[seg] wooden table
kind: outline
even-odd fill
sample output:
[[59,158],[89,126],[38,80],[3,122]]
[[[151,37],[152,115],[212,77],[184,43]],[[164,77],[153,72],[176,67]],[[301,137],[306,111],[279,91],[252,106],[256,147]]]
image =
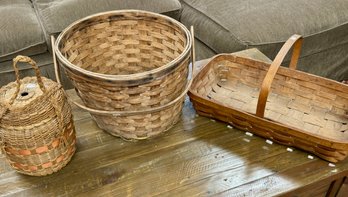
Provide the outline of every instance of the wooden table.
[[[214,195],[221,196],[265,196],[278,195],[301,196],[333,196],[338,193],[338,196],[348,196],[348,182],[345,178],[348,173],[348,159],[331,168],[327,162],[316,157],[312,159],[307,158],[308,153],[296,149],[292,152],[287,151],[288,147],[276,144],[266,144],[265,139],[255,136],[250,137],[240,130],[229,128],[226,124],[196,115],[191,104],[187,98],[182,114],[181,121],[166,133],[153,139],[135,142],[128,142],[110,135],[99,129],[87,112],[73,107],[77,136],[77,152],[70,163],[60,171],[52,175],[44,177],[32,177],[19,174],[12,170],[6,162],[4,156],[0,154],[0,195],[27,196],[120,196],[206,196]],[[255,49],[251,49],[238,54],[265,61],[271,61]],[[69,96],[77,98],[73,91],[68,91]],[[202,66],[207,60],[198,62]]]

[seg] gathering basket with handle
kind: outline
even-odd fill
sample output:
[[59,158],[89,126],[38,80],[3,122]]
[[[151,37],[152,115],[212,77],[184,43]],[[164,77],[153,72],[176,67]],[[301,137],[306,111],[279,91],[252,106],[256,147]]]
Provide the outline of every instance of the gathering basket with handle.
[[[346,158],[348,153],[348,85],[318,76],[296,70],[303,38],[298,35],[293,35],[283,46],[271,64],[229,54],[220,54],[211,59],[195,77],[192,85],[188,93],[196,111],[201,115],[211,117],[228,123],[240,129],[251,132],[281,144],[295,147],[305,150],[331,162],[337,162]],[[289,68],[280,66],[287,53],[293,47]]]
[[90,112],[99,127],[113,135],[128,139],[144,139],[166,131],[178,120],[183,104],[184,96],[190,84],[188,80],[189,66],[193,40],[187,28],[177,21],[166,16],[150,12],[137,10],[120,10],[95,14],[79,20],[67,27],[58,37],[56,41],[52,41],[57,77],[60,78],[59,65],[64,69],[65,73],[71,81],[83,103],[75,103],[80,107]]
[[[0,90],[0,143],[1,149],[11,167],[21,173],[34,176],[44,176],[57,171],[64,167],[71,159],[76,149],[76,138],[71,109],[62,86],[51,80],[41,76],[39,69],[34,61],[28,57],[24,56],[17,56],[13,61],[13,65],[16,76],[16,81],[3,86]],[[26,62],[32,65],[36,73],[36,77],[26,77],[20,80],[17,62]]]

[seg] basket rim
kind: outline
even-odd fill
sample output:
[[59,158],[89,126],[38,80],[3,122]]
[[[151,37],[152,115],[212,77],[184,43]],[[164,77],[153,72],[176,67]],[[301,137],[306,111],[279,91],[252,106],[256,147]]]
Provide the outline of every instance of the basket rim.
[[[269,123],[275,125],[285,128],[289,128],[293,130],[295,134],[301,133],[305,134],[318,140],[322,140],[328,143],[335,143],[334,145],[340,144],[338,145],[346,146],[348,151],[348,139],[340,139],[321,135],[309,132],[303,129],[300,129],[291,125],[282,123],[281,122],[265,118],[261,118],[252,113],[247,112],[243,110],[236,109],[235,107],[230,107],[220,102],[216,101],[212,101],[205,98],[200,94],[196,92],[194,87],[199,79],[199,75],[200,76],[207,74],[203,72],[210,70],[212,65],[216,64],[215,60],[216,61],[220,61],[219,58],[224,57],[230,58],[226,61],[236,62],[238,58],[239,59],[243,59],[250,60],[256,63],[264,65],[270,65],[270,63],[266,63],[261,61],[249,58],[227,53],[222,53],[214,56],[210,58],[208,62],[204,64],[200,71],[195,75],[193,81],[192,79],[192,84],[187,93],[190,98],[192,102],[202,103],[206,105],[210,105],[210,108],[214,108],[215,106],[219,106],[226,109],[235,111],[240,114],[254,118],[260,121],[264,121]],[[343,91],[348,90],[348,85],[346,85],[337,81],[319,76],[299,70],[293,70],[283,66],[278,70],[283,71],[288,71],[299,74],[297,77],[295,75],[294,77],[303,79],[304,75],[312,79],[320,79],[325,82],[320,85],[324,86],[335,85],[336,90]],[[323,145],[323,144],[324,143],[317,143]]]
[[75,105],[87,111],[92,114],[96,115],[100,115],[118,117],[132,116],[137,115],[153,113],[157,112],[162,111],[171,107],[178,103],[181,99],[185,98],[185,96],[188,92],[192,84],[193,80],[193,76],[191,76],[191,78],[186,82],[186,86],[179,96],[178,96],[170,102],[162,106],[158,106],[153,108],[141,110],[123,111],[112,111],[102,110],[86,107],[80,103],[78,102],[73,102]]
[[[80,73],[100,79],[104,80],[115,81],[132,81],[145,79],[152,79],[156,77],[160,74],[158,77],[162,76],[174,70],[179,63],[184,60],[186,56],[192,48],[192,40],[190,35],[190,31],[181,23],[167,16],[160,14],[148,11],[132,9],[125,10],[118,10],[102,12],[87,16],[83,18],[79,19],[72,23],[61,32],[58,37],[53,47],[53,53],[55,53],[60,61],[64,64],[62,66]],[[176,25],[181,28],[184,32],[187,40],[185,47],[182,53],[174,59],[166,64],[154,69],[147,71],[139,73],[120,75],[116,75],[104,74],[90,71],[77,66],[73,64],[65,57],[64,57],[59,49],[59,44],[70,29],[82,22],[99,16],[106,15],[120,14],[121,13],[134,13],[152,15],[158,18],[163,18],[168,21]]]

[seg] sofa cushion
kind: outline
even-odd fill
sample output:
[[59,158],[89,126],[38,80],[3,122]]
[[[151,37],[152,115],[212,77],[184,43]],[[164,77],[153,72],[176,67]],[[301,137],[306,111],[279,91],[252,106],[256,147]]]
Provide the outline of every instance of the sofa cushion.
[[44,35],[38,20],[29,0],[1,0],[0,4],[0,62],[3,62],[12,58],[18,54],[27,55],[33,55],[42,53],[47,51]]
[[300,34],[305,37],[304,52],[302,55],[312,54],[341,44],[348,43],[348,5],[347,0],[335,0],[331,1],[323,0],[310,1],[294,0],[280,0],[276,1],[272,0],[220,0],[218,3],[214,0],[181,0],[183,8],[181,20],[184,24],[189,25],[194,24],[196,29],[196,37],[201,40],[216,52],[232,52],[246,48],[257,47],[261,49],[267,55],[273,58],[283,43],[293,34]]
[[34,5],[39,15],[48,34],[52,34],[60,32],[66,27],[73,22],[77,20],[86,16],[100,12],[115,10],[120,9],[138,9],[156,12],[159,13],[166,13],[173,16],[177,16],[181,8],[181,3],[177,0],[109,0],[63,0],[65,1],[57,0],[34,0]]

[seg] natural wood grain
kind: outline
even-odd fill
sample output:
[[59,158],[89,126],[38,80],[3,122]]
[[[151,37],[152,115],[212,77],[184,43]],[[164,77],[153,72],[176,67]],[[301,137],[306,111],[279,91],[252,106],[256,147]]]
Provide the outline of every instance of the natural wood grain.
[[[278,194],[283,195],[295,191],[314,191],[309,196],[326,191],[331,182],[347,175],[348,161],[337,163],[335,167],[329,167],[327,162],[316,157],[312,160],[307,158],[308,153],[296,149],[292,152],[288,152],[286,146],[265,143],[265,139],[255,136],[250,137],[240,130],[228,128],[226,124],[196,115],[190,102],[186,99],[182,115],[179,122],[168,132],[155,138],[143,141],[133,142],[128,142],[110,135],[98,128],[88,113],[73,107],[73,112],[77,137],[77,152],[68,165],[60,171],[52,175],[38,178],[21,175],[13,171],[8,165],[1,154],[0,157],[0,196],[162,196],[209,196],[213,195],[232,196],[255,194],[257,196]],[[243,53],[259,56],[263,55],[253,49]],[[76,98],[73,91],[68,90],[69,97]]]
[[311,197],[325,197],[327,194],[331,185],[332,180],[327,180],[323,181],[318,182],[320,183],[315,183],[308,186],[303,189],[294,191],[289,194],[288,194],[284,196],[292,196]]
[[[253,151],[254,155],[250,155],[251,159],[251,162],[258,161],[271,157],[285,151],[280,149],[276,150],[270,154],[265,153],[257,147],[264,143],[256,144],[253,149],[246,149],[242,147],[245,142],[242,139],[238,138],[231,141],[229,146],[217,148],[218,152],[214,149],[210,151],[209,150],[207,155],[201,153],[203,156],[192,158],[188,157],[185,161],[173,162],[167,164],[162,167],[154,169],[151,169],[143,179],[134,179],[130,181],[122,181],[112,184],[106,186],[91,192],[87,192],[90,194],[97,194],[120,195],[120,191],[124,191],[125,188],[131,189],[133,195],[137,196],[143,194],[150,195],[159,194],[164,192],[168,192],[168,189],[179,187],[183,187],[183,191],[173,191],[173,193],[183,193],[184,190],[186,196],[193,195],[186,190],[191,187],[191,184],[196,184],[199,180],[208,178],[212,176],[215,176],[221,173],[230,174],[239,172],[241,177],[242,177],[245,172],[240,170],[244,168],[245,162],[238,157],[232,155],[226,150],[233,149],[241,155],[246,154],[250,151]],[[136,185],[142,185],[148,183],[151,185],[151,193],[147,193],[142,190],[142,188],[129,188],[129,183]],[[161,181],[160,174],[155,174],[151,176],[147,176],[154,173],[154,171],[160,171],[166,174],[166,178],[169,180],[174,179],[179,181],[179,184],[171,181]],[[199,187],[194,187],[195,191],[193,194],[197,194],[197,191],[201,191]],[[261,175],[267,172],[262,170],[258,172]],[[138,173],[130,176],[138,177]],[[227,137],[226,136],[222,136],[222,140]],[[219,144],[219,141],[215,142],[211,142]],[[181,174],[176,173],[180,170]],[[250,171],[254,171],[252,168]],[[229,169],[236,169],[232,170]]]
[[[222,170],[214,173],[199,180],[192,180],[192,182],[183,186],[168,191],[160,195],[168,195],[171,193],[183,193],[187,196],[202,195],[206,195],[218,193],[229,189],[230,188],[238,187],[243,184],[248,182],[262,178],[273,173],[287,168],[290,165],[288,164],[297,165],[304,162],[304,158],[291,162],[289,162],[289,154],[283,152],[283,153],[275,155],[269,154],[263,158],[256,157],[255,160],[251,160],[246,164],[241,164],[238,167],[238,161],[236,161],[237,165],[235,168],[231,167],[227,170],[222,169]],[[258,163],[263,160],[266,167],[261,169]]]
[[343,184],[338,192],[337,197],[346,197],[348,193],[348,178],[346,177],[345,176]]
[[345,177],[341,177],[343,178],[340,178],[332,182],[329,188],[327,193],[327,197],[336,197],[342,186],[342,185],[344,182]]
[[[285,170],[252,182],[243,185],[237,188],[233,188],[227,191],[220,193],[219,196],[260,196],[281,195],[285,195],[284,188],[287,188],[287,190],[293,190],[301,185],[303,186],[307,186],[314,180],[320,181],[324,177],[334,176],[335,172],[332,172],[332,168],[330,168],[324,163],[320,160],[314,160],[295,167],[291,168]],[[347,162],[339,167],[347,168],[348,164]],[[293,177],[295,179],[289,179],[289,177]],[[300,181],[293,181],[298,180]]]

